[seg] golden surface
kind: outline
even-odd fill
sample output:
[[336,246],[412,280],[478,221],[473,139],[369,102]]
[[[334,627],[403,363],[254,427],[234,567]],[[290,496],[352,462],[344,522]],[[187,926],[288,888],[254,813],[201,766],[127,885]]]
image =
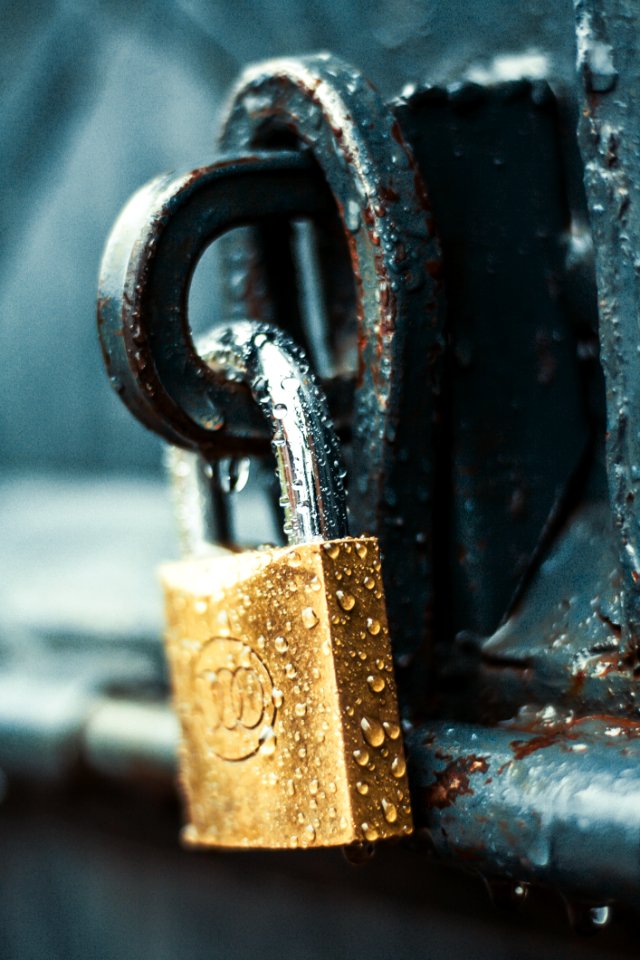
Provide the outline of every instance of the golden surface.
[[168,652],[174,687],[174,700],[182,731],[181,779],[189,820],[183,835],[189,844],[240,847],[310,847],[369,841],[411,833],[412,821],[377,542],[373,537],[310,544],[164,565],[161,574],[166,596]]

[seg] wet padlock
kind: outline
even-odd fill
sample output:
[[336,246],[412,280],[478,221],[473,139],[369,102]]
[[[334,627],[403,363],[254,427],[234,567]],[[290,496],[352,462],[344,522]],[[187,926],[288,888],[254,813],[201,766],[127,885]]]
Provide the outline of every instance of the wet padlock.
[[203,353],[214,370],[247,384],[271,426],[289,545],[216,557],[201,557],[164,565],[161,575],[166,597],[167,649],[181,731],[181,780],[189,822],[183,833],[186,843],[207,846],[287,848],[371,842],[412,832],[411,812],[377,540],[372,537],[349,538],[339,446],[325,404],[301,353],[284,334],[264,325],[237,323],[214,332]]

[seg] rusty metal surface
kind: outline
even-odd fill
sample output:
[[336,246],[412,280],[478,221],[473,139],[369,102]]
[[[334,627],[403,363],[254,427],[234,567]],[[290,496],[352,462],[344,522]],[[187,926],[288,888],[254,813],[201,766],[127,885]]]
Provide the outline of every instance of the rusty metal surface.
[[559,522],[576,499],[576,486],[593,456],[593,439],[597,424],[586,384],[599,395],[598,371],[592,355],[597,317],[593,282],[581,280],[582,299],[577,309],[570,261],[571,221],[583,211],[570,209],[561,151],[562,129],[556,101],[546,82],[522,80],[486,86],[466,82],[424,89],[409,87],[393,106],[427,185],[443,250],[448,356],[443,384],[444,452],[437,493],[437,553],[448,561],[438,565],[439,633],[446,642],[461,631],[485,636],[493,632],[507,613],[519,589],[539,561],[548,529]]
[[120,215],[104,253],[99,280],[98,324],[105,363],[114,389],[140,421],[172,443],[203,450],[214,444],[217,457],[243,444],[243,449],[264,449],[265,425],[249,398],[248,391],[215,374],[195,351],[187,319],[187,296],[191,275],[203,250],[221,233],[249,221],[276,216],[286,217],[310,215],[327,204],[327,195],[304,157],[289,154],[238,156],[183,175],[159,176],[133,196]]
[[[351,339],[350,371],[356,378],[351,445],[349,500],[353,531],[376,531],[385,557],[385,578],[397,665],[408,674],[405,685],[420,689],[425,661],[415,657],[431,633],[433,585],[433,494],[438,442],[438,401],[444,342],[440,254],[426,192],[412,152],[392,112],[362,74],[329,53],[308,57],[270,61],[247,70],[233,93],[221,139],[222,150],[235,151],[285,145],[308,149],[319,165],[335,199],[348,244],[355,285],[355,329],[353,311],[345,311],[344,280],[336,266],[343,253],[338,245],[319,242],[320,270],[324,283],[334,370],[339,371],[345,359],[338,345]],[[264,262],[270,239],[255,233],[250,244],[230,252],[226,265],[229,304],[261,315],[269,304],[251,302],[251,287],[241,281]],[[286,327],[287,317],[277,318]]]
[[551,703],[581,712],[602,711],[621,716],[637,714],[635,666],[626,654],[621,641],[623,577],[608,503],[586,503],[573,514],[565,529],[541,565],[524,600],[505,623],[482,646],[482,687],[486,703],[492,704],[506,716],[523,703]]
[[582,87],[579,92],[580,121],[578,131],[595,253],[600,329],[601,359],[607,385],[607,463],[611,506],[619,539],[619,552],[624,578],[622,593],[624,647],[630,651],[637,647],[640,628],[640,516],[636,499],[640,477],[640,452],[637,412],[640,408],[640,380],[637,349],[640,300],[640,106],[638,95],[640,84],[640,12],[633,0],[607,0],[595,3],[590,0],[576,0],[578,69]]
[[640,722],[601,715],[580,717],[560,714],[549,708],[537,715],[525,712],[511,722],[494,728],[440,722],[412,732],[409,743],[416,827],[423,826],[438,856],[459,861],[485,875],[520,882],[540,882],[562,889],[567,895],[600,904],[617,899],[635,904],[640,880]]

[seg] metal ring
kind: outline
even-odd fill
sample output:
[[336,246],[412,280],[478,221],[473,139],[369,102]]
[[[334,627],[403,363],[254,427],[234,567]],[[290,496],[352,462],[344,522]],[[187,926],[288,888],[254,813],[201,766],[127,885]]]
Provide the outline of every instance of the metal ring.
[[195,350],[188,324],[187,299],[191,277],[200,256],[212,241],[230,228],[270,217],[314,216],[332,201],[309,158],[297,153],[274,152],[227,159],[185,175],[167,175],[156,178],[132,197],[115,224],[105,250],[100,271],[98,305],[98,323],[104,358],[114,388],[140,421],[172,443],[203,451],[215,446],[216,453],[263,448],[267,427],[244,387],[228,383],[224,377],[213,372]]

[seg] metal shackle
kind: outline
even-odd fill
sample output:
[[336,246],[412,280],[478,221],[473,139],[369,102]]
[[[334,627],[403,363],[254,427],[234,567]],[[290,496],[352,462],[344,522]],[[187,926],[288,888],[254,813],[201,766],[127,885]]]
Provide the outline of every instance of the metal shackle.
[[245,383],[271,427],[271,443],[276,462],[281,494],[280,501],[285,517],[284,531],[290,545],[319,540],[339,539],[348,535],[348,529],[343,467],[339,442],[333,427],[325,397],[313,375],[302,350],[283,332],[270,325],[246,321],[239,321],[215,329],[198,343],[199,353],[213,372],[228,381]]

